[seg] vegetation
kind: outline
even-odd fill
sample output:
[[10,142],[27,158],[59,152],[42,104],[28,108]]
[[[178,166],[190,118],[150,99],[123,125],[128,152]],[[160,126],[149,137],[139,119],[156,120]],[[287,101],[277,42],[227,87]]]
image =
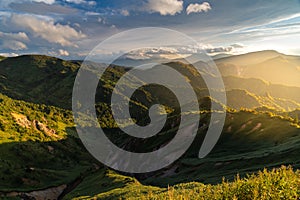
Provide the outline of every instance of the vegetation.
[[[10,192],[18,192],[15,196],[20,198],[20,192],[28,192],[66,185],[63,194],[60,198],[71,199],[208,199],[298,199],[300,194],[299,183],[300,153],[299,92],[300,88],[281,85],[274,85],[258,79],[231,76],[231,68],[227,69],[230,76],[224,78],[227,91],[228,103],[226,121],[221,137],[212,152],[204,159],[198,159],[198,152],[207,130],[211,112],[219,112],[210,110],[212,99],[200,74],[190,65],[177,62],[168,63],[168,65],[183,74],[194,88],[200,104],[200,113],[187,113],[192,115],[199,114],[201,118],[198,133],[194,142],[186,153],[177,161],[170,166],[155,172],[146,174],[124,174],[106,168],[92,158],[82,145],[75,131],[71,109],[72,87],[80,62],[62,60],[46,56],[32,55],[4,59],[0,63],[0,195],[6,195]],[[161,132],[155,136],[145,139],[134,138],[125,134],[119,130],[113,118],[110,107],[110,95],[117,81],[129,69],[112,65],[100,79],[96,95],[96,109],[100,125],[105,131],[107,137],[121,148],[129,151],[138,152],[152,151],[168,143],[175,135],[180,122],[180,110],[174,94],[165,88],[152,85],[142,87],[135,91],[130,102],[130,113],[135,122],[142,126],[149,123],[148,110],[153,104],[162,104],[166,106],[168,117],[167,121]],[[235,64],[243,61],[240,57],[218,59],[217,64],[222,67],[221,61],[228,65],[234,60]],[[268,57],[273,58],[277,52],[266,52]],[[121,90],[116,94],[126,98]],[[124,126],[131,125],[126,123],[128,119],[124,119]],[[131,78],[135,81],[141,81],[135,77]],[[292,167],[277,168],[283,165]],[[163,78],[165,74],[157,74]],[[255,173],[265,168],[263,172]],[[218,104],[220,108],[225,105]]]
[[41,189],[71,182],[85,172],[93,167],[93,160],[83,148],[74,128],[71,112],[66,110],[47,105],[29,103],[19,100],[14,100],[4,95],[0,94],[0,157],[1,161],[0,168],[0,188],[1,192],[18,191],[26,191],[36,189]]
[[[300,171],[294,171],[289,167],[282,166],[281,168],[275,168],[269,171],[266,169],[257,173],[248,175],[244,178],[240,178],[238,174],[233,182],[228,182],[227,180],[223,179],[222,183],[216,185],[204,184],[196,182],[185,183],[165,188],[160,188],[143,185],[136,180],[128,177],[117,175],[109,171],[108,172],[105,180],[98,174],[89,177],[72,192],[65,199],[138,199],[172,200],[207,199],[233,199],[250,200],[261,199],[259,200],[276,199],[298,199],[300,196]],[[102,184],[108,179],[109,180],[103,189]],[[116,187],[104,188],[114,183]],[[81,194],[81,196],[77,196],[76,194]]]

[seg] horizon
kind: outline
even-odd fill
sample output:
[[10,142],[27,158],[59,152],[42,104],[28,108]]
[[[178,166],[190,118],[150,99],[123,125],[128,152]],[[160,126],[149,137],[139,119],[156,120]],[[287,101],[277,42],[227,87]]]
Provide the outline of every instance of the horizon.
[[[273,51],[279,54],[281,54],[287,56],[299,56],[300,58],[300,54],[286,54],[275,50],[267,49],[266,50],[262,50],[250,52],[240,53],[242,54],[232,54],[222,53],[218,53],[214,55],[207,55],[210,57],[214,60],[225,58],[227,57],[238,56],[255,53],[258,53],[269,52]],[[5,58],[11,58],[23,56],[47,56],[64,60],[69,61],[74,61],[79,60],[77,61],[82,61],[85,59],[71,59],[63,58],[59,56],[55,56],[44,54],[37,54],[31,53],[33,54],[27,54],[13,55],[5,56],[0,54],[0,56],[4,57]],[[214,59],[213,57],[219,55],[228,55],[223,57],[222,57]],[[183,59],[187,57],[192,56],[192,54],[189,55],[185,57],[182,57]],[[139,60],[137,59],[131,59],[133,60]],[[132,58],[128,58],[130,59]],[[174,60],[176,60],[175,58]]]

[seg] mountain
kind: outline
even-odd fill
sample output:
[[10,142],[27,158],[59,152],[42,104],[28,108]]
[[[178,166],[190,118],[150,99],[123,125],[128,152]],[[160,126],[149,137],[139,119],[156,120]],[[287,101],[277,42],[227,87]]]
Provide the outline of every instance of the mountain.
[[[254,78],[243,78],[232,76],[227,76],[222,78],[223,80],[227,91],[227,96],[229,100],[228,106],[235,108],[240,108],[237,106],[254,109],[253,108],[251,101],[247,101],[247,98],[249,98],[249,95],[252,96],[252,103],[254,99],[258,102],[255,103],[260,105],[258,106],[265,106],[272,107],[276,110],[284,110],[291,111],[299,108],[300,102],[300,87],[294,87],[276,84],[272,84],[263,80]],[[243,90],[244,92],[237,93],[238,90]],[[232,90],[235,90],[236,92],[232,94]],[[237,103],[233,103],[234,100]]]
[[[222,177],[232,182],[236,173],[245,178],[247,173],[254,173],[264,168],[274,168],[283,165],[291,165],[295,169],[300,168],[300,160],[299,87],[276,84],[265,81],[259,77],[248,78],[236,76],[223,76],[228,100],[226,119],[220,139],[211,153],[203,159],[198,159],[198,152],[208,128],[212,112],[219,112],[219,110],[210,111],[211,103],[217,103],[220,107],[224,106],[210,97],[206,85],[198,72],[191,65],[178,62],[167,63],[171,68],[180,72],[193,87],[198,98],[201,110],[199,128],[195,140],[188,150],[181,158],[171,165],[155,172],[142,174],[128,174],[111,170],[92,158],[83,146],[75,130],[71,108],[72,89],[76,74],[81,64],[81,61],[66,61],[56,58],[38,55],[28,55],[3,59],[0,64],[0,150],[1,154],[0,177],[0,196],[11,196],[25,199],[52,196],[52,199],[94,198],[107,199],[116,199],[136,196],[147,199],[153,197],[165,199],[168,186],[184,187],[177,192],[190,188],[197,190],[208,188],[217,192],[220,187],[225,187],[226,183],[213,186],[203,184],[213,184],[222,183]],[[111,112],[110,95],[116,83],[130,68],[112,65],[104,73],[99,82],[95,99],[99,122],[107,137],[116,145],[128,151],[139,152],[152,151],[169,143],[178,130],[181,116],[179,106],[175,96],[165,88],[152,85],[139,88],[132,96],[130,102],[130,116],[141,126],[149,123],[149,107],[154,104],[164,104],[168,113],[168,118],[162,130],[157,135],[145,139],[135,138],[125,134],[117,127]],[[269,61],[277,52],[265,52],[268,58],[261,56],[262,52],[246,55],[250,59],[257,54],[257,61],[251,61],[249,67],[255,63],[260,64]],[[173,79],[159,72],[159,65],[152,70],[156,77]],[[132,76],[125,83],[143,83],[142,79]],[[134,84],[124,84],[117,94],[122,98],[126,98],[122,87],[133,87]],[[220,59],[227,62],[231,59],[241,62],[243,55]],[[283,170],[275,173],[289,173],[289,177],[298,177],[296,172]],[[297,57],[285,56],[290,63],[297,63]],[[174,87],[182,91],[187,89],[175,83]],[[279,186],[286,189],[294,188],[294,185]],[[212,77],[203,67],[204,76]],[[146,68],[136,73],[148,73]],[[190,115],[199,115],[191,110]],[[237,182],[237,188],[242,182]],[[202,183],[190,183],[196,181]]]
[[264,50],[266,51],[261,51],[248,53],[239,55],[229,56],[231,57],[222,58],[215,60],[216,64],[223,63],[233,64],[241,66],[257,64],[273,58],[283,55],[283,54],[273,50]]
[[[4,95],[0,94],[0,156],[1,160],[0,171],[0,196],[12,194],[20,195],[32,191],[43,191],[47,194],[47,189],[49,189],[48,194],[55,195],[55,190],[62,192],[69,184],[78,179],[86,173],[92,172],[95,167],[93,163],[98,163],[84,149],[74,127],[72,113],[68,110],[41,104],[35,104],[12,99]],[[52,198],[57,200],[57,196]]]
[[264,96],[268,94],[276,98],[289,99],[296,101],[300,101],[300,87],[294,87],[276,84],[273,84],[269,82],[264,81],[260,79],[254,78],[243,78],[235,76],[224,76],[223,79],[226,89],[226,90],[237,89],[243,89],[260,96]]
[[234,56],[232,54],[220,53],[221,54],[217,54],[211,57],[213,58],[211,59],[215,60],[219,59]]
[[258,78],[270,82],[274,84],[279,84],[291,86],[295,86],[300,87],[300,79],[299,81],[300,73],[300,68],[299,70],[300,62],[300,56],[289,56],[273,51],[261,51],[263,52],[258,52],[224,58],[219,59],[215,61],[221,72],[222,76],[236,76],[244,78]]
[[77,71],[80,65],[76,63],[71,62],[52,57],[39,55],[25,55],[21,56],[8,58],[0,62],[0,88],[1,92],[10,96],[11,97],[37,103],[41,103],[58,106],[61,106],[65,108],[70,108],[73,83],[75,79]]

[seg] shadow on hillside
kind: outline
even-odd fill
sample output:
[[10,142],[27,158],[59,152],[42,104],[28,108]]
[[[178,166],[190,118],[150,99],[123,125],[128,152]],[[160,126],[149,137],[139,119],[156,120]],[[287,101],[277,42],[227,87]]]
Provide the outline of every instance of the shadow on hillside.
[[[0,191],[25,191],[46,188],[70,183],[79,176],[95,167],[95,163],[99,164],[84,148],[78,137],[70,136],[65,139],[56,141],[42,142],[32,141],[4,143],[0,145],[0,156],[1,160],[0,171]],[[74,132],[74,128],[67,128],[66,132]]]

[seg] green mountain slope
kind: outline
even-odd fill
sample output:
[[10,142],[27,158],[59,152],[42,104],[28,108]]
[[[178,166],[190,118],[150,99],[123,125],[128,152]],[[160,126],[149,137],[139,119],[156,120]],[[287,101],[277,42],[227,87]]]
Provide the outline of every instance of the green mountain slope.
[[0,88],[1,92],[17,99],[21,99],[32,102],[48,104],[66,108],[70,108],[73,83],[76,76],[76,71],[79,66],[78,64],[52,57],[39,55],[27,55],[23,56],[8,58],[0,62]]
[[[105,168],[91,157],[84,148],[76,134],[70,109],[73,84],[80,62],[67,61],[45,56],[34,55],[8,58],[0,62],[0,101],[0,157],[2,162],[0,169],[0,195],[32,196],[32,191],[49,189],[55,187],[60,187],[58,196],[68,199],[83,196],[111,199],[136,196],[147,198],[144,194],[159,198],[166,197],[166,186],[185,183],[178,192],[187,192],[189,187],[194,188],[210,188],[199,183],[187,183],[193,181],[205,183],[222,183],[222,176],[232,181],[238,172],[243,178],[247,172],[255,172],[265,167],[269,168],[278,167],[282,165],[291,165],[296,169],[300,167],[300,148],[299,109],[299,100],[296,92],[300,88],[275,85],[256,79],[247,79],[239,77],[225,77],[224,80],[227,91],[229,106],[225,125],[220,139],[212,152],[205,159],[198,159],[197,155],[207,130],[210,119],[210,106],[213,100],[209,95],[205,84],[199,74],[189,65],[178,62],[167,63],[169,66],[183,74],[195,89],[201,108],[201,119],[197,136],[194,142],[186,153],[177,161],[167,168],[149,174],[123,174]],[[131,116],[141,125],[149,124],[148,108],[155,103],[161,103],[168,106],[168,119],[163,129],[157,136],[146,139],[139,139],[127,136],[117,128],[110,111],[110,94],[116,82],[129,68],[111,66],[104,74],[99,83],[96,98],[96,108],[101,126],[105,129],[106,136],[119,146],[127,150],[138,152],[152,151],[168,143],[176,133],[179,123],[176,119],[180,118],[178,104],[173,94],[167,90],[153,86],[139,88],[131,98]],[[117,94],[125,99],[122,89]],[[277,52],[268,52],[268,56],[273,56]],[[135,77],[131,78],[135,81],[142,81]],[[210,76],[207,71],[203,71],[206,76]],[[213,190],[224,185],[212,187]],[[163,78],[165,74],[156,74]],[[261,55],[259,62],[263,59]]]
[[[203,195],[217,195],[220,199],[224,194],[220,190],[228,184],[235,187],[228,190],[231,195],[237,194],[237,190],[241,183],[248,185],[252,181],[261,181],[261,184],[267,184],[263,181],[266,177],[275,178],[275,175],[265,173],[259,180],[254,177],[251,180],[239,181],[231,183],[224,183],[216,186],[204,185],[201,183],[221,183],[223,177],[230,181],[234,181],[234,177],[237,173],[241,177],[245,177],[247,173],[256,172],[265,167],[270,168],[279,167],[282,165],[290,165],[296,168],[300,167],[299,151],[300,133],[299,126],[292,125],[296,122],[281,116],[277,116],[270,113],[262,113],[251,111],[239,111],[241,112],[228,113],[225,126],[221,138],[212,152],[205,159],[198,159],[197,154],[202,139],[201,135],[204,133],[205,125],[199,130],[197,138],[187,153],[179,160],[170,166],[157,172],[148,174],[139,174],[135,175],[137,179],[132,179],[131,177],[121,176],[112,171],[100,171],[84,179],[79,186],[65,197],[67,199],[78,197],[77,199],[97,197],[102,199],[129,198],[150,198],[164,198],[168,197],[167,187],[174,184],[174,200],[179,193],[192,192],[191,190],[201,190],[207,187],[211,187],[215,192],[208,194],[204,194],[195,192],[194,196],[199,198]],[[245,192],[250,196],[255,190],[259,190],[261,195],[262,190],[251,188]],[[281,186],[277,185],[274,178],[274,190],[283,189]],[[248,199],[252,197],[240,196]],[[287,172],[282,172],[282,177]],[[298,186],[293,183],[293,188]],[[121,141],[126,143],[129,141],[123,140]],[[291,191],[286,187],[285,191]],[[273,190],[270,188],[265,188],[267,190]],[[288,171],[292,175],[293,171]],[[132,147],[136,144],[131,143]],[[160,188],[151,186],[160,186]]]
[[67,185],[85,173],[93,168],[93,160],[89,154],[85,151],[75,131],[71,112],[55,107],[39,104],[27,103],[23,101],[12,99],[0,94],[0,156],[1,160],[0,169],[0,195],[9,193],[44,189],[56,186]]
[[[242,179],[237,175],[234,182],[228,182],[224,180],[221,184],[213,185],[205,185],[201,183],[195,182],[179,184],[172,187],[164,188],[160,188],[142,185],[136,180],[129,177],[116,175],[110,171],[105,173],[105,178],[108,182],[104,187],[100,184],[103,180],[103,172],[95,174],[89,177],[75,190],[66,197],[66,199],[129,199],[133,200],[140,199],[156,199],[160,200],[169,199],[179,200],[198,199],[243,199],[247,200],[258,199],[264,200],[269,199],[298,199],[300,194],[299,181],[300,176],[298,171],[294,172],[291,168],[282,167],[271,171],[264,170],[256,174],[251,174],[246,178]],[[111,182],[118,183],[120,187],[116,188],[110,186]],[[104,188],[109,187],[111,189],[105,190]],[[83,194],[83,196],[78,196],[78,194]]]

